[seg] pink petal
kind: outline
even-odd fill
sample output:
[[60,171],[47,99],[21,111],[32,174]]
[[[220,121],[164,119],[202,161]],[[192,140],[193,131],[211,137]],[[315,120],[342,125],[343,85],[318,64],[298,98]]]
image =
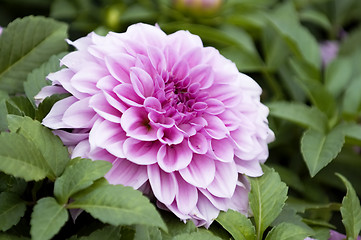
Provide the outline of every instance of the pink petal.
[[193,152],[196,153],[200,154],[204,154],[207,152],[208,148],[208,141],[206,137],[202,134],[200,133],[198,133],[194,135],[189,137],[188,140],[188,145]]
[[93,56],[86,51],[73,51],[64,56],[60,61],[61,63],[62,64],[66,66],[70,69],[76,72],[79,71],[85,67],[85,69],[87,65],[95,60]]
[[220,210],[225,211],[229,210],[228,209],[229,199],[225,198],[223,198],[217,197],[211,194],[207,189],[199,188],[198,190],[217,208]]
[[73,150],[71,154],[71,158],[81,157],[82,158],[88,158],[88,154],[90,151],[90,145],[88,139],[87,139],[78,143]]
[[132,138],[128,138],[124,143],[123,147],[126,158],[134,163],[141,165],[150,165],[157,162],[157,154],[161,145],[159,142],[155,141],[151,141],[145,142],[137,140]]
[[136,94],[131,84],[121,84],[117,86],[113,90],[121,100],[125,103],[131,106],[135,106],[139,107],[143,106],[144,99],[143,99]]
[[218,161],[216,161],[215,164],[216,168],[214,180],[212,182],[207,188],[208,191],[213,195],[218,197],[227,198],[231,198],[234,193],[236,187],[238,176],[236,166],[234,162],[226,163]]
[[63,116],[65,111],[73,104],[78,101],[75,97],[71,96],[70,96],[55,103],[50,111],[46,117],[42,120],[42,124],[48,127],[53,129],[66,128],[71,128],[71,126],[62,121]]
[[122,83],[120,82],[113,77],[109,75],[106,76],[101,78],[97,81],[96,86],[97,88],[108,91],[111,91],[118,85]]
[[200,89],[206,89],[212,86],[214,78],[212,68],[210,65],[198,65],[190,70],[190,71],[189,77],[193,83],[199,83],[200,85]]
[[205,100],[205,102],[207,105],[207,107],[206,112],[212,115],[216,115],[220,114],[225,111],[225,107],[223,103],[220,101],[214,98],[210,98],[210,99]]
[[147,72],[140,68],[134,67],[133,66],[130,70],[130,78],[134,91],[142,98],[152,97],[154,90],[154,82],[150,75]]
[[120,123],[122,113],[117,109],[110,105],[103,93],[99,93],[99,94],[94,95],[90,98],[89,105],[96,112],[103,118],[115,123]]
[[58,84],[62,85],[63,88],[70,93],[75,97],[79,99],[89,96],[89,94],[83,93],[80,92],[73,87],[70,82],[71,78],[74,76],[74,72],[72,70],[64,68],[59,71],[54,73],[51,73],[46,77],[54,83],[52,84]]
[[[175,121],[174,119],[169,117],[165,117],[164,114],[156,112],[157,111],[151,111],[148,115],[150,121],[154,123],[155,125],[160,126],[164,128],[171,128],[175,125]],[[180,134],[176,132],[175,134],[179,134],[178,135]],[[180,130],[177,127],[178,131]],[[181,130],[180,132],[182,132]]]
[[147,97],[144,102],[144,107],[149,111],[154,111],[158,113],[163,113],[166,111],[162,110],[162,106],[160,102],[157,98],[153,97]]
[[181,59],[177,62],[175,63],[171,71],[171,72],[175,79],[181,80],[188,76],[189,72],[189,67],[186,61],[185,61]]
[[203,155],[193,154],[193,158],[190,164],[185,168],[180,170],[179,172],[185,181],[197,187],[203,188],[207,188],[209,185],[214,179],[216,170],[214,160],[211,159]]
[[188,147],[186,142],[183,142],[177,145],[163,145],[159,150],[157,155],[157,159],[159,167],[163,170],[167,172],[170,172],[182,169],[187,167],[192,160],[192,152]]
[[166,63],[164,54],[162,53],[160,49],[152,46],[148,46],[147,50],[148,56],[150,60],[153,67],[159,72],[162,70],[166,69]]
[[198,196],[198,200],[197,207],[202,217],[205,221],[205,227],[208,228],[214,220],[218,217],[220,210],[215,207],[203,194],[199,194]]
[[108,103],[113,107],[123,113],[128,107],[125,103],[121,101],[115,93],[111,92],[103,91],[103,93]]
[[86,98],[75,102],[65,111],[62,119],[64,123],[74,128],[91,128],[95,120],[94,118],[95,114],[96,114],[92,108],[90,108],[89,103],[90,98]]
[[211,151],[210,151],[215,158],[223,162],[232,162],[234,159],[234,148],[232,143],[230,139],[225,138],[220,140],[212,139],[211,142]]
[[147,170],[148,168],[148,171],[149,181],[154,194],[158,200],[166,205],[170,205],[173,201],[178,190],[178,187],[176,179],[174,173],[167,173],[163,171],[159,168],[157,164],[152,164],[154,165],[148,165]]
[[144,166],[140,166],[133,163],[125,159],[118,158],[113,164],[113,166],[111,169],[105,176],[109,183],[115,185],[120,184],[133,187],[135,189],[137,189],[143,185],[148,179],[147,172],[147,168]]
[[235,107],[240,104],[241,100],[242,100],[241,95],[242,97],[241,91],[234,87],[234,86],[222,84],[216,84],[209,88],[210,97],[216,99],[220,101],[227,107],[231,108]]
[[40,92],[36,95],[34,97],[35,102],[37,102],[37,105],[47,97],[48,97],[54,94],[59,94],[68,93],[63,87],[59,86],[46,86],[42,88]]
[[77,133],[69,132],[61,130],[54,130],[53,133],[59,137],[61,137],[60,138],[64,145],[69,146],[73,146],[77,144],[81,141],[87,139],[89,135],[89,133]]
[[247,174],[245,175],[252,177],[258,177],[262,175],[263,175],[263,171],[259,162],[260,161],[252,160],[241,160],[240,158],[236,157],[235,156],[235,161],[238,173]]
[[177,128],[173,127],[169,128],[159,128],[157,132],[157,136],[159,141],[165,144],[172,145],[172,144],[176,145],[182,142],[184,138],[184,137],[183,133],[178,130]]
[[198,193],[197,188],[190,184],[184,181],[182,177],[178,175],[176,175],[176,177],[178,185],[178,191],[176,194],[176,201],[179,211],[185,214],[190,213],[196,206],[198,199]]
[[99,147],[105,149],[116,157],[123,158],[125,157],[123,150],[123,145],[126,138],[125,132],[122,129],[119,123],[115,123],[105,120],[98,120],[93,126],[89,134],[89,141],[93,147],[94,146]]
[[222,121],[222,120],[215,116],[209,115],[204,115],[203,117],[207,122],[207,126],[204,128],[209,135],[210,136],[215,139],[221,139],[226,137],[229,133],[228,129],[226,127]]
[[89,66],[88,68],[80,70],[81,71],[76,72],[70,81],[71,85],[78,91],[83,93],[92,94],[99,92],[99,90],[96,86],[97,83],[99,79],[103,78],[107,74],[105,70],[96,65],[92,64],[95,66]]
[[152,141],[157,140],[157,129],[150,125],[147,113],[143,108],[131,107],[124,112],[121,118],[121,125],[125,132],[126,132],[127,136],[143,141]]
[[122,53],[116,53],[118,54],[114,54],[105,57],[105,62],[108,69],[114,78],[123,83],[130,83],[130,68],[134,66],[135,61],[134,57],[128,54]]

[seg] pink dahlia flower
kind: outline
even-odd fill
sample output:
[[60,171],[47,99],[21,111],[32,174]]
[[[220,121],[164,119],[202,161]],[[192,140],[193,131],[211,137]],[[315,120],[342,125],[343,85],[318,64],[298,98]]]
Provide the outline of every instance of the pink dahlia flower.
[[255,177],[262,175],[261,165],[268,156],[267,143],[273,140],[274,136],[267,123],[268,108],[260,103],[261,89],[254,80],[238,71],[234,63],[226,59],[213,47],[203,47],[200,38],[186,31],[181,31],[168,35],[157,27],[144,24],[134,24],[124,34],[110,32],[105,38],[94,33],[70,43],[77,49],[64,57],[60,62],[67,67],[49,75],[52,85],[42,89],[37,98],[41,99],[54,93],[70,92],[71,96],[55,103],[48,115],[43,119],[43,124],[53,130],[71,150],[72,156],[106,160],[112,163],[113,167],[105,176],[110,183],[127,185],[155,196],[160,207],[168,209],[183,220],[191,219],[198,226],[204,225],[208,227],[221,210],[234,209],[247,215],[249,185],[244,175]]

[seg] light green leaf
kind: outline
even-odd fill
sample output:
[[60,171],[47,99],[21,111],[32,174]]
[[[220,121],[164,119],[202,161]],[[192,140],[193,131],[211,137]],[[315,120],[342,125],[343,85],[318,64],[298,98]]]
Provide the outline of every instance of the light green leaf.
[[79,238],[79,240],[100,240],[98,239],[105,240],[119,240],[120,238],[120,227],[111,226],[107,226],[105,227],[104,227],[95,231],[88,236]]
[[141,225],[136,225],[135,230],[134,240],[162,240],[162,235],[160,230],[156,227],[152,227]]
[[272,223],[281,212],[287,198],[287,194],[288,188],[281,180],[279,175],[273,169],[263,166],[264,174],[263,176],[256,178],[250,178],[251,186],[251,190],[249,194],[250,207],[253,213],[256,227],[256,231],[257,239],[262,239],[263,233],[268,226]]
[[140,192],[129,187],[125,187],[121,185],[106,185],[102,184],[95,187],[90,187],[90,189],[85,189],[84,191],[74,195],[74,201],[68,205],[68,208],[79,208],[83,209],[92,215],[93,217],[98,219],[105,223],[108,223],[114,225],[129,225],[138,224],[159,227],[166,231],[168,230],[166,226],[156,209],[149,201],[149,199],[144,196]]
[[313,66],[314,69],[318,69],[321,62],[320,57],[320,53],[317,41],[307,29],[300,24],[297,18],[298,15],[291,1],[284,4],[280,4],[278,8],[269,16],[269,20],[273,28],[283,37],[289,48],[296,56],[304,60],[308,63]]
[[338,57],[333,61],[329,64],[327,66],[325,72],[325,86],[329,92],[333,94],[333,96],[338,97],[343,91],[348,84],[352,75],[352,65],[349,58],[342,57]]
[[23,136],[18,134],[4,132],[0,134],[0,160],[0,170],[10,175],[23,178],[27,181],[31,181],[33,180],[37,181],[45,178],[48,173],[48,169],[46,165],[45,160],[41,153],[37,148],[36,145],[29,141]]
[[9,95],[5,92],[1,90],[0,91],[0,131],[3,131],[8,130],[7,118],[6,117],[8,112],[7,111],[6,102],[9,97]]
[[301,103],[291,102],[274,102],[267,104],[270,110],[270,115],[284,119],[295,123],[302,126],[311,128],[322,132],[326,131],[327,127],[327,119],[326,115],[316,108],[312,108],[306,105]]
[[189,233],[185,233],[178,235],[173,238],[173,240],[198,240],[202,239],[213,240],[220,240],[222,239],[214,235],[209,231],[205,230],[200,230],[197,232]]
[[267,235],[266,240],[304,240],[308,235],[309,237],[309,233],[306,229],[294,224],[290,223],[284,222],[273,228]]
[[344,131],[346,138],[350,139],[357,144],[361,146],[361,125],[357,123],[348,123],[344,125],[346,126],[345,127]]
[[67,37],[67,25],[51,19],[40,17],[29,16],[22,19],[17,19],[8,25],[3,32],[0,41],[0,89],[7,91],[9,93],[21,92],[23,88],[23,82],[25,81],[27,74],[48,60],[53,55],[67,50],[67,45],[65,41]]
[[54,189],[54,194],[59,202],[63,204],[67,202],[70,196],[92,185],[94,181],[102,177],[109,171],[112,166],[112,164],[106,161],[94,161],[87,159],[73,159],[70,165],[66,167],[65,171],[60,177],[56,179]]
[[34,96],[38,94],[43,87],[49,85],[49,83],[46,79],[47,75],[50,73],[55,72],[61,69],[60,64],[60,59],[65,56],[66,53],[61,53],[51,57],[46,63],[42,64],[39,68],[35,69],[29,74],[28,73],[27,79],[24,83],[24,87],[25,93],[28,98],[30,102],[34,104]]
[[346,187],[347,188],[347,192],[345,197],[343,198],[342,205],[341,209],[340,209],[342,217],[342,221],[344,225],[346,230],[346,234],[348,238],[355,239],[357,238],[361,229],[361,211],[360,202],[354,189],[350,182],[343,176],[340,174],[336,173],[336,174],[342,181]]
[[338,126],[326,134],[312,129],[307,130],[302,137],[301,142],[301,152],[308,168],[311,177],[314,177],[318,172],[332,161],[338,154],[340,152],[345,141],[344,130],[343,126]]
[[61,175],[65,167],[69,160],[69,154],[67,148],[63,146],[63,144],[59,138],[53,134],[50,130],[43,126],[39,121],[33,120],[28,117],[23,117],[12,115],[8,115],[9,128],[11,132],[16,132],[24,136],[35,145],[37,149],[39,149],[44,158],[45,162],[44,162],[49,170],[48,175],[47,175],[50,179],[55,180],[55,178]]
[[216,221],[221,224],[223,228],[227,230],[232,236],[235,240],[252,240],[256,239],[255,230],[255,229],[251,221],[244,215],[238,212],[231,210],[226,211],[228,212],[221,212],[217,218]]
[[360,92],[361,86],[361,76],[357,76],[352,81],[347,88],[344,94],[343,104],[342,105],[344,114],[354,116],[357,118],[361,112],[361,96]]
[[1,231],[5,231],[9,229],[14,225],[18,223],[21,218],[24,215],[26,208],[25,200],[24,202],[17,194],[9,192],[3,192],[1,193],[0,194],[0,229]]
[[47,240],[52,238],[58,232],[68,219],[68,212],[63,206],[59,205],[55,199],[51,197],[47,197],[39,200],[35,206],[33,212],[31,216],[31,222],[30,220],[31,228],[30,233],[33,240]]

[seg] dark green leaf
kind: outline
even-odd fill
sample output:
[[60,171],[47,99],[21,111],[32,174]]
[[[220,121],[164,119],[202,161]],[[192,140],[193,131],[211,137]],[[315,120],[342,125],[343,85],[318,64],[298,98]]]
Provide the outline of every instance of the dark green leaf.
[[135,233],[134,240],[162,240],[162,235],[160,230],[156,227],[152,227],[141,225],[136,225],[135,230],[136,230]]
[[202,239],[213,240],[220,240],[222,239],[214,235],[209,231],[205,230],[199,230],[201,231],[190,233],[185,233],[178,235],[173,238],[173,240],[198,240]]
[[361,125],[357,123],[348,123],[344,125],[346,126],[345,127],[344,131],[346,138],[350,139],[354,142],[361,146]]
[[354,189],[350,182],[343,176],[340,174],[336,173],[336,174],[342,181],[346,187],[347,188],[347,192],[345,197],[343,198],[342,205],[341,209],[340,209],[342,217],[342,221],[345,227],[347,237],[353,239],[357,239],[358,236],[361,229],[361,209],[360,202]]
[[39,200],[35,206],[32,214],[30,224],[31,224],[31,228],[30,232],[33,240],[46,240],[50,239],[58,232],[68,219],[68,212],[63,206],[59,205],[55,199],[51,197],[47,197]]
[[327,127],[327,119],[324,113],[323,113],[316,108],[312,108],[306,105],[301,103],[291,102],[273,102],[267,105],[270,110],[270,115],[284,119],[295,123],[305,127],[309,127],[316,130],[322,132],[326,131]]
[[226,211],[228,212],[221,212],[216,220],[219,223],[230,233],[235,240],[251,240],[256,239],[255,230],[255,229],[251,221],[244,215],[238,212],[231,210]]
[[18,236],[5,233],[0,233],[0,239],[3,240],[29,240],[31,239],[26,237],[20,236]]
[[282,211],[272,224],[272,226],[276,226],[285,222],[290,223],[291,223],[300,227],[304,228],[307,232],[311,233],[314,231],[308,225],[304,223],[302,217],[298,215],[296,209],[291,207],[286,203],[285,207],[282,210]]
[[8,111],[7,113],[6,101],[9,97],[7,93],[1,90],[0,91],[0,131],[4,131],[8,129],[7,119],[6,115],[7,117]]
[[332,161],[338,154],[340,152],[345,141],[344,131],[344,127],[338,126],[326,134],[312,129],[306,130],[301,140],[301,151],[307,166],[310,173],[311,177],[314,177],[318,172]]
[[0,194],[0,229],[1,231],[5,231],[9,229],[14,225],[18,223],[20,219],[24,214],[26,209],[26,205],[24,201],[22,199],[21,200],[17,194],[9,192],[3,192],[1,193]]
[[63,204],[67,202],[70,196],[92,185],[94,181],[102,177],[109,171],[112,166],[112,164],[106,161],[94,161],[87,159],[74,159],[69,166],[67,166],[62,176],[56,179],[54,189],[54,194],[59,202]]
[[27,184],[23,179],[14,177],[10,175],[0,172],[0,192],[11,192],[16,193],[19,195],[21,195],[24,191],[26,187]]
[[67,148],[63,146],[61,140],[39,122],[31,119],[27,117],[21,117],[13,115],[8,116],[9,127],[10,131],[19,133],[25,137],[35,145],[40,151],[43,156],[48,169],[49,169],[48,177],[55,180],[55,178],[61,175],[65,167],[69,160],[69,154]]
[[36,111],[35,115],[35,119],[41,122],[50,111],[52,107],[56,102],[69,96],[69,94],[54,94],[54,95],[47,97],[40,103],[37,110]]
[[98,239],[105,240],[119,240],[120,238],[120,227],[111,226],[107,226],[105,227],[104,227],[95,231],[88,236],[79,238],[79,240],[100,240]]
[[266,240],[304,240],[308,235],[309,237],[309,232],[303,228],[297,225],[295,225],[291,223],[284,222],[273,228],[267,235]]
[[361,86],[361,77],[357,75],[349,85],[346,90],[344,94],[343,104],[343,110],[344,114],[353,116],[358,117],[360,112],[361,112],[361,96],[360,92]]
[[9,24],[2,34],[0,40],[0,89],[7,91],[9,93],[21,92],[23,88],[23,82],[25,81],[27,74],[49,59],[53,55],[64,51],[68,48],[65,40],[67,37],[67,25],[53,20],[42,17],[36,17],[30,16],[22,19],[18,19]]
[[33,106],[27,98],[23,96],[14,96],[7,100],[6,104],[7,108],[7,112],[10,114],[13,114],[21,116],[28,116],[32,118],[34,118],[35,114],[35,110]]
[[47,176],[48,170],[45,160],[41,153],[38,149],[35,144],[27,140],[24,136],[13,133],[4,132],[0,134],[0,160],[0,170],[10,175],[23,178],[27,181],[35,180],[35,181],[43,179]]
[[309,22],[317,25],[321,27],[326,30],[331,30],[332,26],[326,15],[319,11],[314,10],[310,9],[306,9],[300,13],[300,19],[303,21]]
[[281,180],[278,174],[272,169],[265,166],[263,167],[264,173],[261,177],[255,178],[250,178],[251,184],[251,190],[249,194],[250,207],[253,213],[256,227],[256,234],[258,239],[262,239],[263,233],[268,226],[273,222],[280,213],[284,205],[287,198],[287,194],[288,188]]
[[105,223],[108,223],[114,225],[130,225],[137,224],[160,227],[164,230],[168,230],[166,226],[159,214],[147,198],[143,196],[140,192],[129,187],[125,187],[121,185],[103,185],[94,187],[92,186],[84,191],[79,193],[74,196],[74,201],[68,205],[68,208],[79,208],[83,209],[92,215],[93,217],[98,219]]
[[163,231],[162,232],[162,236],[164,240],[169,240],[173,238],[175,236],[184,233],[189,233],[197,231],[197,228],[193,222],[189,220],[185,223],[182,221],[172,213],[166,212],[162,212],[162,217],[167,225],[168,231],[167,233]]
[[61,69],[60,64],[60,59],[67,53],[61,53],[56,55],[55,55],[50,58],[49,61],[43,64],[38,68],[33,70],[29,75],[28,73],[27,79],[24,83],[24,87],[25,93],[29,100],[34,104],[34,96],[39,93],[41,89],[45,86],[49,85],[48,80],[47,82],[46,78],[49,73],[55,72]]

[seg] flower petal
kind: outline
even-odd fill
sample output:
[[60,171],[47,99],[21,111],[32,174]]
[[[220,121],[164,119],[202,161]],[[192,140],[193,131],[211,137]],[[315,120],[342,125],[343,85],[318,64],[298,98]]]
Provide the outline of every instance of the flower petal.
[[173,127],[169,128],[159,128],[157,132],[157,136],[159,141],[165,144],[172,145],[172,144],[176,145],[181,143],[183,141],[184,137],[183,133],[178,130],[177,128]]
[[72,96],[65,98],[55,103],[50,111],[46,117],[42,120],[42,124],[48,127],[53,129],[66,128],[71,128],[71,126],[65,123],[62,119],[65,111],[76,102],[78,102],[76,98]]
[[117,86],[113,89],[113,90],[120,99],[125,103],[131,106],[135,106],[139,107],[143,106],[144,99],[143,99],[136,94],[131,84],[121,84]]
[[196,153],[200,154],[204,154],[207,152],[208,148],[208,141],[206,137],[202,134],[200,133],[198,133],[194,135],[189,137],[188,140],[188,145],[193,152]]
[[154,89],[154,82],[150,75],[147,72],[140,68],[136,67],[132,67],[130,70],[130,79],[134,90],[137,94],[139,97],[144,98],[150,97],[153,95]]
[[164,144],[166,145],[161,146],[158,152],[157,157],[158,164],[162,170],[166,171],[167,172],[171,172],[185,168],[188,166],[192,159],[192,152],[188,147],[186,142],[182,142],[182,143],[175,145],[171,145],[171,146]]
[[99,94],[94,95],[90,98],[89,105],[95,112],[105,119],[112,122],[116,123],[120,123],[122,113],[117,109],[110,105],[103,93],[99,93]]
[[197,187],[203,188],[207,188],[209,185],[214,179],[216,170],[214,160],[210,159],[210,158],[203,155],[193,154],[193,158],[190,164],[185,168],[180,170],[179,172],[183,179],[187,182]]
[[159,142],[155,141],[151,141],[145,142],[137,140],[132,138],[128,138],[124,143],[123,147],[126,158],[134,163],[141,165],[149,165],[157,162],[157,154],[161,145]]
[[74,128],[91,128],[93,124],[95,121],[96,114],[92,108],[89,105],[90,98],[88,97],[89,98],[82,99],[74,103],[65,110],[62,120],[64,123]]
[[145,141],[152,141],[157,140],[157,129],[154,127],[150,125],[150,122],[148,118],[147,113],[143,108],[131,107],[124,112],[121,118],[121,125],[125,132],[126,132],[127,136],[140,140]]
[[148,171],[149,181],[154,194],[159,201],[166,205],[170,205],[173,201],[175,198],[176,192],[178,191],[178,187],[176,179],[174,173],[167,173],[163,171],[159,168],[157,164],[152,164],[154,165],[148,165],[147,169]]
[[212,182],[207,188],[208,191],[213,195],[218,197],[227,198],[231,198],[234,193],[236,187],[238,176],[236,166],[234,162],[226,163],[218,161],[216,161],[215,164],[216,168],[214,180]]
[[113,77],[119,81],[123,83],[130,83],[130,68],[134,66],[135,62],[135,58],[132,56],[128,54],[122,53],[116,53],[118,54],[113,54],[105,57],[105,63],[107,68]]
[[198,193],[197,188],[190,184],[184,181],[182,177],[178,175],[176,175],[176,179],[178,184],[178,191],[176,194],[176,200],[177,206],[180,212],[187,214],[189,213],[195,208],[198,201]]
[[262,175],[263,175],[263,171],[259,162],[254,160],[253,161],[243,160],[237,157],[235,157],[235,161],[238,173],[247,174],[245,175],[252,177],[258,177]]
[[231,140],[225,138],[223,139],[218,140],[216,139],[212,139],[210,143],[211,147],[211,154],[217,159],[223,162],[230,162],[234,161],[234,149]]

